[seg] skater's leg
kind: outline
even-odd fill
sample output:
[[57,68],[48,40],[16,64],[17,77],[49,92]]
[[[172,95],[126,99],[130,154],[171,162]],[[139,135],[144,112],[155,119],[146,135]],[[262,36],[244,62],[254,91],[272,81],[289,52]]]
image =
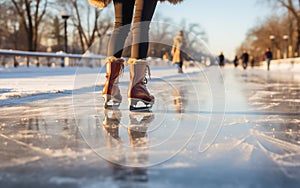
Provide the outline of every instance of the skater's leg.
[[268,58],[267,63],[267,69],[269,72],[270,68],[270,60]]
[[130,25],[131,23],[135,0],[114,0],[115,22],[114,26],[114,30],[112,33],[108,47],[108,57],[106,61],[106,81],[102,92],[104,99],[104,107],[106,108],[110,107],[119,106],[122,100],[122,97],[118,86],[120,73],[122,72],[124,64],[124,60],[120,59],[122,55],[124,44],[127,36],[130,30]]
[[247,68],[247,62],[244,62],[243,64],[245,71]]
[[132,19],[135,1],[136,0],[114,0],[114,6],[115,18],[114,29],[111,36],[108,47],[108,57],[113,56],[119,58],[122,56],[123,48],[124,48],[124,44],[130,30]]
[[[130,68],[130,83],[128,91],[128,97],[130,104],[130,110],[143,109],[147,108],[151,108],[154,102],[154,97],[149,92],[146,86],[147,82],[146,76],[147,70],[150,75],[150,70],[148,64],[145,60],[147,56],[149,41],[149,29],[150,23],[156,7],[157,0],[136,0],[136,5],[134,14],[132,31],[133,35],[133,40],[131,52],[131,59],[129,60]],[[138,102],[144,103],[145,107],[137,107]]]
[[157,4],[157,0],[136,0],[136,6],[133,19],[133,28],[132,26],[133,39],[131,51],[131,58],[138,59],[143,59],[147,57],[149,42],[149,27]]
[[180,61],[178,65],[178,73],[183,73],[182,66],[183,68],[183,61]]

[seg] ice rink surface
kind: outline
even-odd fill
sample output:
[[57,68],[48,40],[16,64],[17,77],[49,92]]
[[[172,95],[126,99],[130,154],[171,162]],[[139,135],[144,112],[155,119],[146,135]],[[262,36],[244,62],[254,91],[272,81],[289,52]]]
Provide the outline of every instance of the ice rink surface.
[[73,68],[32,68],[4,69],[0,70],[0,187],[145,187],[294,187],[300,187],[300,71],[274,69],[269,72],[262,68],[246,69],[227,67],[220,69],[216,67],[191,67],[186,69],[184,74],[177,74],[175,67],[152,67],[152,80],[149,81],[148,88],[157,97],[151,113],[136,113],[128,111],[128,104],[126,95],[129,78],[127,69],[119,82],[124,100],[118,109],[104,110],[101,91],[104,80],[103,70],[84,68],[77,69]]

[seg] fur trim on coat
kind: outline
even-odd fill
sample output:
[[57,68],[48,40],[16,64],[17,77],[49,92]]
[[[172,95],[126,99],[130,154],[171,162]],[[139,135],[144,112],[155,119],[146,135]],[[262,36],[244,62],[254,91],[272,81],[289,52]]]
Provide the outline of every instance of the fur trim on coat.
[[89,4],[97,8],[101,8],[100,9],[104,8],[110,4],[112,0],[88,0]]
[[162,2],[167,1],[173,4],[176,4],[182,2],[184,0],[159,0]]
[[[103,9],[101,8],[104,8],[110,4],[112,0],[88,0],[89,4],[90,4],[95,7]],[[173,4],[176,4],[181,2],[184,0],[158,0],[162,2],[167,1]]]

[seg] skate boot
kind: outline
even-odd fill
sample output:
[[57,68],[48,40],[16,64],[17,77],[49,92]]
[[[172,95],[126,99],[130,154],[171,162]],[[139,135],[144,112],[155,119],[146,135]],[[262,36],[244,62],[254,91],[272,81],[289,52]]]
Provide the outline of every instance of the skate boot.
[[119,82],[119,77],[124,68],[124,60],[113,57],[109,57],[107,60],[106,67],[106,82],[105,84],[102,92],[104,100],[104,108],[108,108],[119,107],[120,104],[122,100],[122,98],[118,84]]
[[[147,62],[144,60],[130,59],[128,63],[130,64],[130,83],[128,91],[128,96],[130,108],[129,107],[130,111],[150,111],[151,108],[154,103],[154,96],[151,95],[148,90],[146,86],[147,82],[146,74],[148,70],[148,72],[150,78],[150,69]],[[142,102],[142,105],[137,104]]]

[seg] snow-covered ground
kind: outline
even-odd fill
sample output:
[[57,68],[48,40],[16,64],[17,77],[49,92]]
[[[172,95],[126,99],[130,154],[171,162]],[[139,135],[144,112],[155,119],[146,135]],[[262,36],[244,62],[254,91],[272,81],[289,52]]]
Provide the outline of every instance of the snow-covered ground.
[[[270,68],[271,70],[282,71],[296,72],[300,72],[300,64],[299,59],[293,61],[293,59],[286,60],[282,59],[284,60],[272,60],[271,63]],[[265,62],[263,62],[261,67],[258,67],[256,68],[267,69],[267,63]]]
[[42,67],[38,68],[34,67],[26,68],[28,67],[20,67],[18,68],[14,68],[4,69],[0,70],[0,82],[1,87],[0,89],[1,95],[0,100],[6,100],[12,98],[18,98],[25,97],[31,95],[51,93],[55,93],[62,92],[67,90],[71,91],[73,88],[74,75],[76,71],[76,68],[50,68]]
[[[51,67],[53,68],[45,67],[20,67],[16,68],[0,68],[0,106],[6,105],[12,103],[16,103],[17,99],[24,101],[26,97],[35,96],[39,96],[46,99],[48,95],[63,93],[68,94],[72,93],[72,91],[81,89],[83,88],[101,86],[99,85],[104,84],[105,77],[104,76],[105,68],[97,67],[99,68],[92,68],[82,67],[78,68],[74,67],[67,67],[63,68],[59,67]],[[153,68],[156,73],[155,77],[156,76],[160,76],[162,77],[174,74],[177,72],[173,66],[171,69],[165,66],[161,67],[155,67]],[[200,68],[190,68],[186,71],[189,72],[198,71],[199,73]],[[128,74],[128,67],[125,71],[125,74]],[[80,80],[80,82],[75,82],[75,79]],[[166,68],[169,71],[165,71]]]
[[151,77],[148,86],[157,99],[152,113],[129,113],[126,95],[128,80],[128,67],[120,81],[121,92],[124,99],[118,110],[104,110],[100,92],[104,81],[104,70],[93,68],[28,68],[24,67],[0,70],[0,155],[0,187],[299,187],[300,163],[300,80],[298,67],[292,70],[272,67],[269,73],[264,67],[244,70],[227,67],[221,70],[216,67],[205,68],[201,67],[191,67],[186,69],[183,75],[177,74],[175,66],[152,66]]

